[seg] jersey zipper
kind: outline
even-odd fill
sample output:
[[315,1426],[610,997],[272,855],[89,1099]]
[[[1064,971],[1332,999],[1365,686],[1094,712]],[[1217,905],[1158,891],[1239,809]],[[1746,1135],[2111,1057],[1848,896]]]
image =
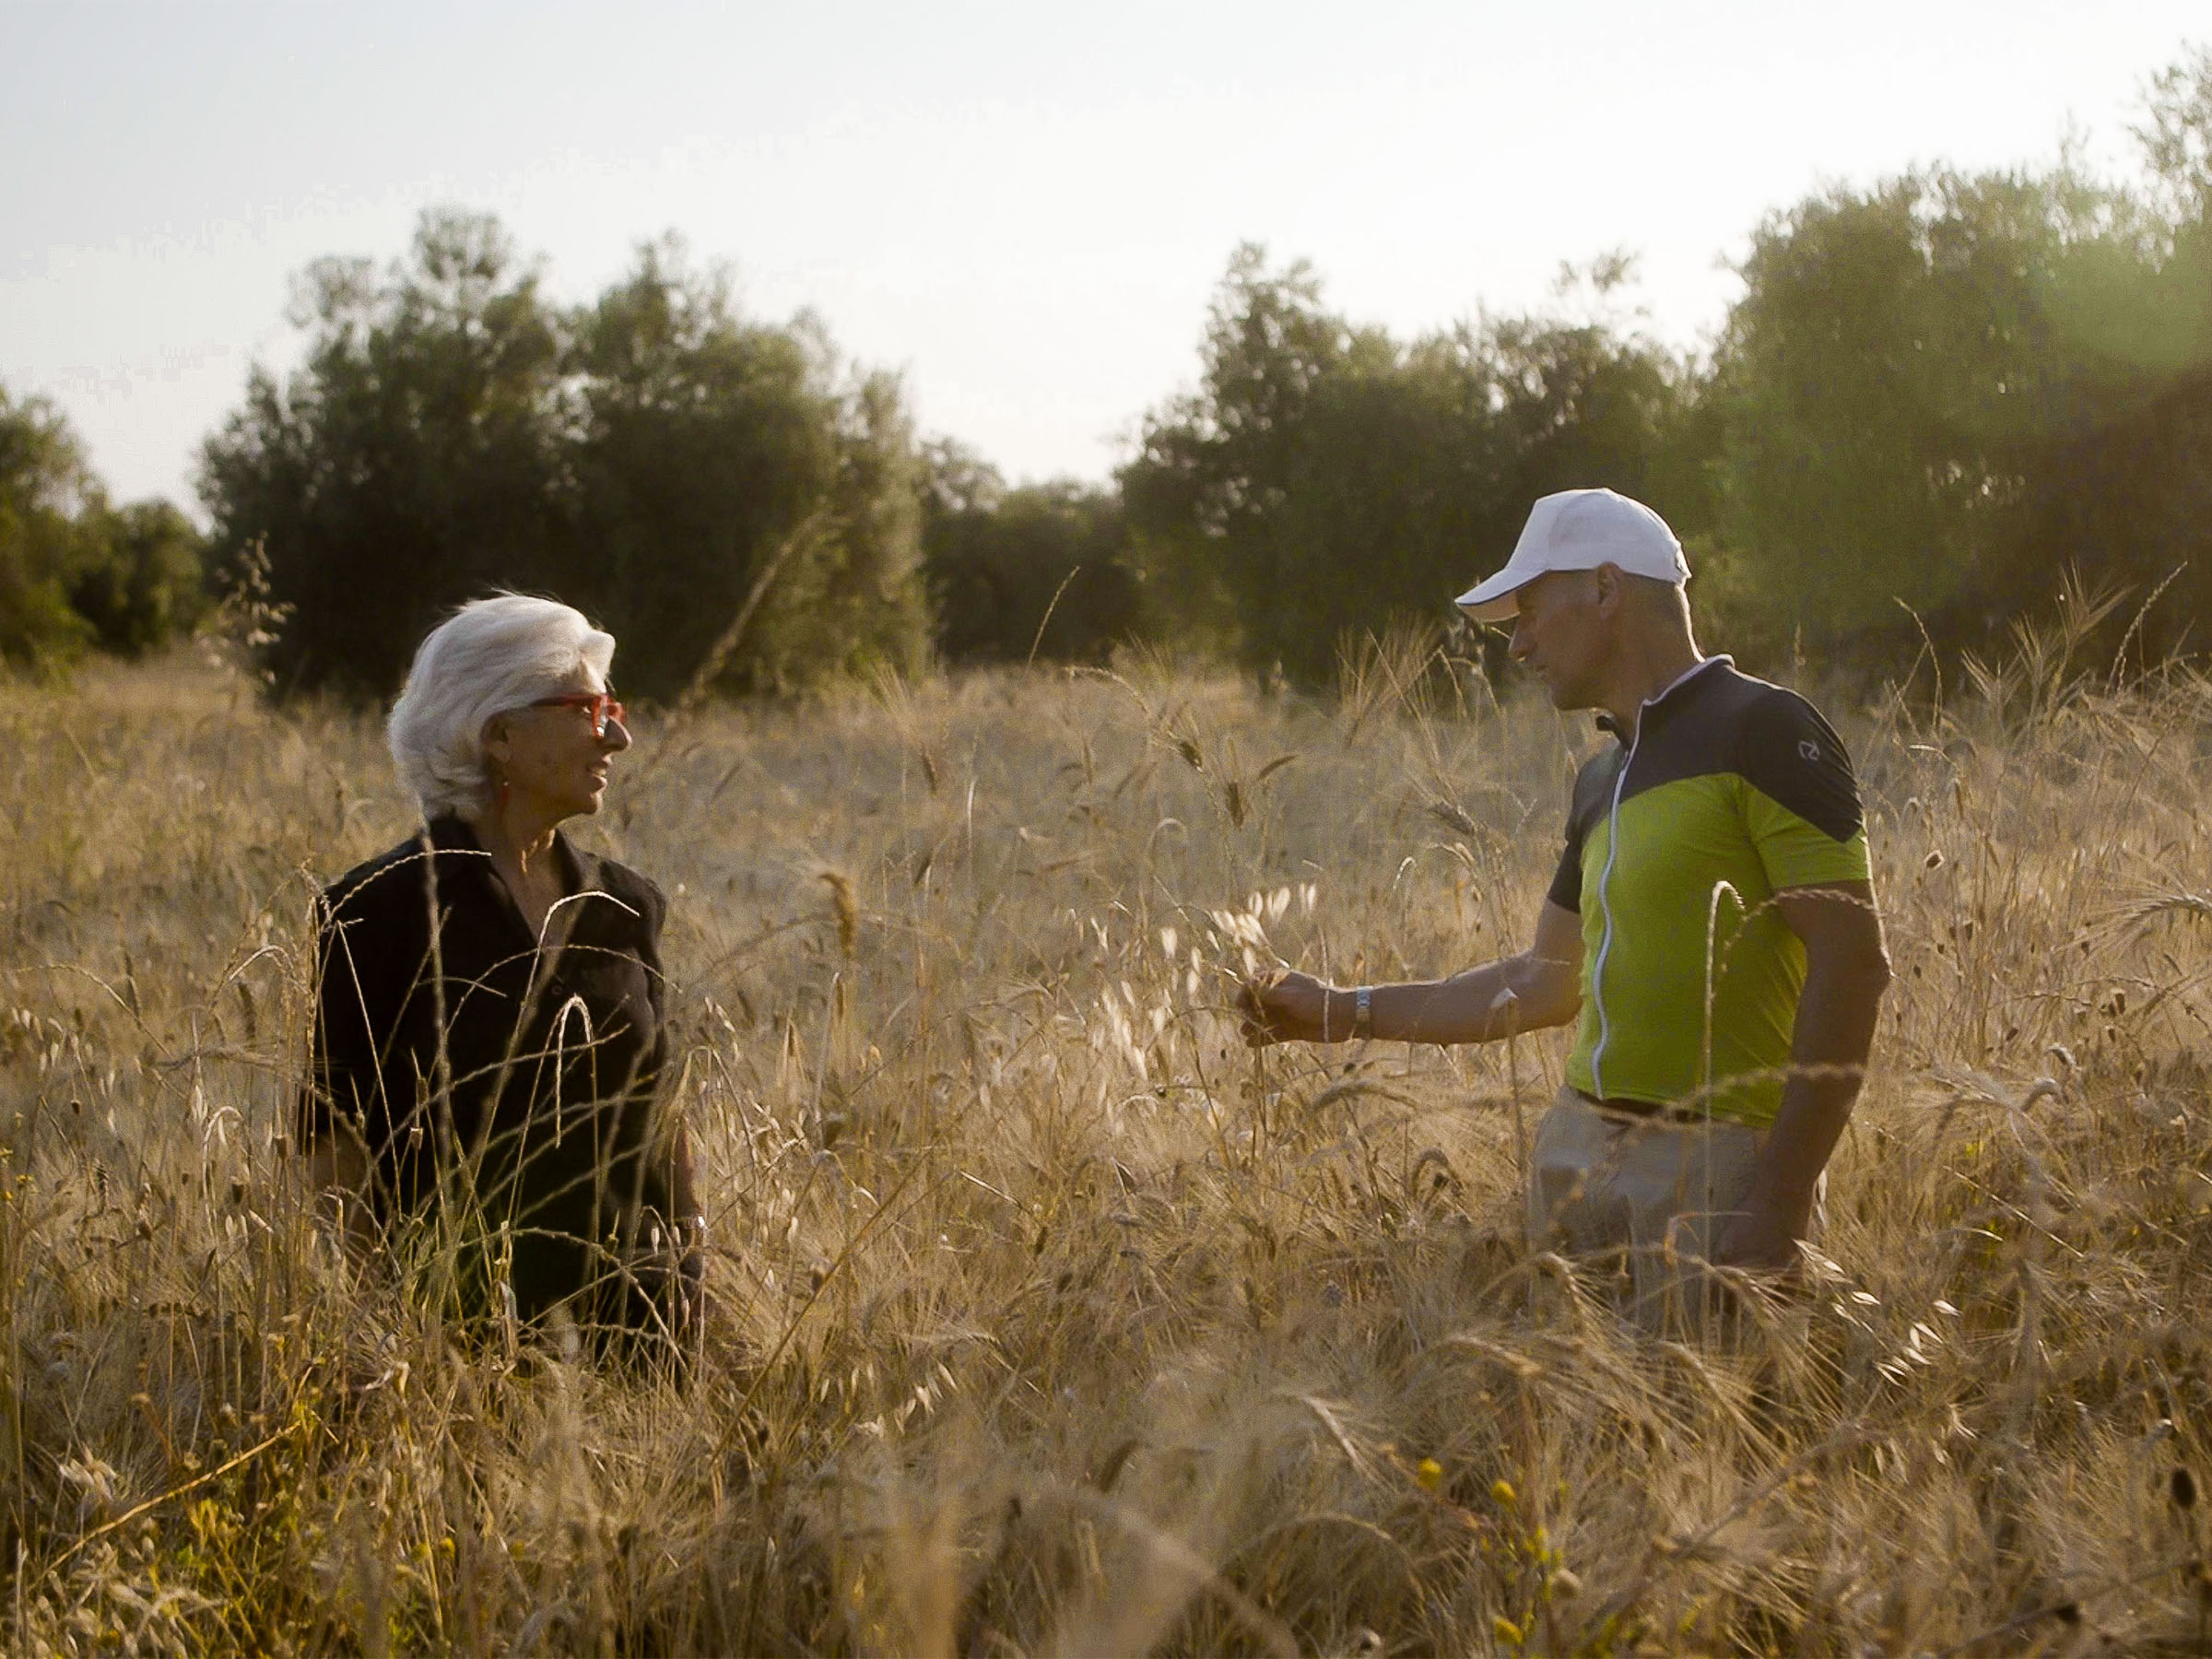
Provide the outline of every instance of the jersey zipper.
[[1643,700],[1639,710],[1636,730],[1616,780],[1609,806],[1607,857],[1598,883],[1598,900],[1603,919],[1600,945],[1592,975],[1592,994],[1597,1008],[1599,1029],[1591,1061],[1594,1094],[1606,1098],[1602,1071],[1603,1057],[1609,1043],[1610,1027],[1604,994],[1604,973],[1615,935],[1614,917],[1609,900],[1609,884],[1619,853],[1618,814],[1625,785],[1653,710],[1714,662],[1730,661],[1726,656],[1703,657],[1653,697]]

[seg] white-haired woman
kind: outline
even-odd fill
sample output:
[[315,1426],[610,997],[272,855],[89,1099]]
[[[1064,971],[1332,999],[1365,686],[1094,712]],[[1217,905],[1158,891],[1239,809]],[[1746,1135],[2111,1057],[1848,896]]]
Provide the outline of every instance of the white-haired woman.
[[465,1307],[535,1321],[561,1307],[583,1329],[676,1331],[696,1315],[702,1226],[682,1127],[662,1121],[657,1088],[666,1047],[658,940],[666,901],[642,874],[575,847],[558,826],[598,810],[611,763],[631,742],[607,679],[615,641],[571,607],[544,598],[505,594],[467,604],[424,639],[387,725],[393,758],[426,819],[417,834],[344,877],[324,893],[312,1073],[300,1124],[313,1177],[348,1207],[354,1234],[391,1238],[393,1226],[445,1206]]

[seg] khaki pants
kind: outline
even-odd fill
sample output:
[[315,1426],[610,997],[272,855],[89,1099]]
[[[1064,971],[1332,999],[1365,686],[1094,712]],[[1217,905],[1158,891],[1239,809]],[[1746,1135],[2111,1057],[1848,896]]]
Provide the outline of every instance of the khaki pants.
[[1692,1335],[1704,1328],[1706,1264],[1713,1240],[1730,1215],[1742,1207],[1755,1178],[1765,1131],[1725,1121],[1681,1123],[1663,1118],[1637,1118],[1599,1110],[1571,1088],[1562,1089],[1538,1125],[1528,1194],[1531,1245],[1576,1256],[1625,1255],[1629,1272],[1627,1312],[1646,1331]]

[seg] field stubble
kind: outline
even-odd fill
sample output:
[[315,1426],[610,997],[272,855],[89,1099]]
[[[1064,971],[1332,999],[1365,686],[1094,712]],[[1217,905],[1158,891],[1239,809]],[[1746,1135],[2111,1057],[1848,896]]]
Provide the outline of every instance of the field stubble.
[[1135,662],[1112,676],[1008,675],[880,688],[806,706],[647,720],[589,837],[669,890],[680,1102],[704,1150],[718,1315],[688,1382],[604,1374],[497,1341],[461,1347],[385,1274],[351,1271],[316,1234],[284,1147],[304,1051],[311,886],[399,838],[408,819],[372,724],[325,709],[269,710],[219,673],[179,661],[12,692],[0,716],[19,782],[0,808],[7,881],[0,957],[0,1321],[5,1323],[6,1620],[15,1650],[890,1653],[2060,1652],[2099,1639],[2186,1648],[2203,1630],[2207,1335],[2198,1312],[2212,1246],[2212,1107],[2205,1078],[2211,875],[2199,823],[2212,686],[2180,673],[2121,692],[2029,654],[1948,710],[1888,700],[1842,722],[1860,761],[1897,975],[1866,1094],[1837,1159],[1808,1295],[1727,1351],[1626,1335],[1563,1262],[1526,1251],[1516,1189],[1524,1139],[1559,1077],[1556,1036],[1465,1053],[1387,1046],[1246,1053],[1220,1012],[1231,973],[1277,958],[1346,980],[1446,972],[1522,942],[1547,881],[1584,722],[1414,682],[1415,655],[1381,649],[1329,708]]

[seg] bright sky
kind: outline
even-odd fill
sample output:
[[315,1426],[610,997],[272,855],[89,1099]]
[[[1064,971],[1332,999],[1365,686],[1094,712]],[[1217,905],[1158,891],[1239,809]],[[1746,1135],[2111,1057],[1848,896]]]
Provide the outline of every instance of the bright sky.
[[0,2],[0,384],[55,399],[118,496],[189,495],[197,443],[237,403],[250,365],[293,361],[298,339],[283,320],[291,275],[323,253],[399,256],[426,204],[493,210],[566,300],[588,298],[627,267],[638,241],[675,229],[700,259],[729,262],[746,311],[775,320],[811,307],[853,358],[902,371],[923,429],[972,444],[1013,477],[1106,475],[1144,410],[1193,381],[1205,304],[1240,240],[1312,261],[1336,307],[1406,335],[1546,301],[1558,265],[1620,247],[1638,253],[1653,328],[1686,344],[1718,323],[1735,288],[1726,267],[1760,216],[1831,180],[1863,181],[1937,158],[1973,167],[2047,160],[2071,130],[2106,167],[2133,166],[2126,129],[2149,76],[2212,32],[2202,0],[1862,0],[1855,5],[1627,0],[1042,4],[580,5],[549,1],[341,6]]

